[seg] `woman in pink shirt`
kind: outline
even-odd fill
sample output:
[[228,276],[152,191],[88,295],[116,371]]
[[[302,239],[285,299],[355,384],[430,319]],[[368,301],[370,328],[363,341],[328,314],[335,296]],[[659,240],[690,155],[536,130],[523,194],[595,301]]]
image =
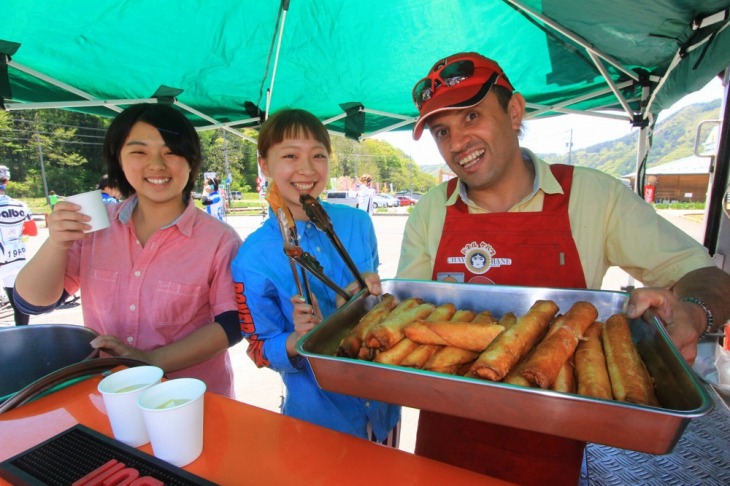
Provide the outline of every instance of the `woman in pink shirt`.
[[59,201],[48,218],[49,237],[16,279],[15,294],[24,312],[36,314],[50,311],[80,288],[84,325],[100,333],[91,345],[109,355],[134,358],[161,367],[169,377],[195,377],[205,381],[209,391],[233,397],[232,369],[227,348],[239,342],[241,338],[230,266],[242,241],[234,229],[197,209],[190,196],[201,162],[200,142],[196,131],[183,114],[171,106],[159,104],[141,104],[131,106],[118,115],[110,126],[105,139],[103,153],[111,183],[118,187],[126,200],[123,204],[107,205],[111,227],[87,234],[89,218],[78,211],[80,207],[68,201]]

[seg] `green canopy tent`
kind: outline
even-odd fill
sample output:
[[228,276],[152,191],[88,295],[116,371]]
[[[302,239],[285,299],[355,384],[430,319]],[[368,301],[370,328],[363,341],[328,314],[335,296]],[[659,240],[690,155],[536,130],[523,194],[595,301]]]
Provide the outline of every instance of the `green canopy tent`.
[[648,153],[655,116],[686,94],[698,90],[730,64],[730,0],[371,0],[365,1],[339,0],[159,1],[133,0],[102,2],[96,0],[4,0],[0,38],[0,106],[6,110],[62,108],[112,116],[124,106],[144,101],[176,103],[200,130],[224,129],[241,136],[240,127],[257,127],[263,114],[285,106],[304,108],[318,115],[333,132],[361,140],[385,131],[410,129],[418,114],[409,96],[413,85],[438,58],[460,51],[476,51],[498,60],[528,103],[528,117],[546,117],[569,113],[618,118],[641,128],[637,154],[637,181],[644,181],[641,169]]
[[362,137],[386,130],[409,128],[417,115],[409,94],[414,83],[438,57],[464,50],[478,51],[501,62],[517,89],[526,96],[530,117],[580,112],[613,111],[608,115],[638,123],[704,85],[730,62],[730,35],[726,28],[730,0],[618,0],[610,1],[582,0],[445,0],[352,2],[344,0],[242,1],[120,1],[111,3],[86,0],[61,1],[5,0],[0,50],[5,55],[1,97],[6,110],[59,107],[112,115],[117,106],[150,99],[175,100],[201,128],[257,124],[258,110],[271,111],[284,106],[298,106],[314,112],[336,132]]

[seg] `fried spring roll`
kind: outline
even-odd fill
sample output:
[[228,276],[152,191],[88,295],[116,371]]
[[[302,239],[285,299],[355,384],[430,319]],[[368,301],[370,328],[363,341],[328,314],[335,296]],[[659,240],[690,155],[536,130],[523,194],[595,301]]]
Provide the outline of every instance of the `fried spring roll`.
[[412,352],[401,361],[400,365],[405,367],[422,368],[428,360],[443,346],[427,344],[419,344]]
[[569,393],[575,393],[576,389],[576,382],[574,374],[574,365],[573,360],[569,358],[561,367],[555,380],[550,388],[555,391]]
[[404,328],[404,334],[410,339],[421,344],[426,344],[445,345],[446,343],[429,329],[425,326],[425,322],[449,320],[453,317],[457,311],[453,304],[444,304],[435,308],[431,314],[426,319],[414,321]]
[[456,312],[456,308],[454,304],[449,303],[440,305],[434,309],[432,313],[426,318],[426,321],[437,321],[450,320]]
[[524,378],[521,374],[521,368],[519,363],[503,378],[502,382],[505,383],[527,387],[532,387],[531,383]]
[[460,348],[446,346],[436,352],[423,367],[424,370],[435,371],[450,374],[455,374],[459,370],[460,366],[473,360],[478,356],[478,353],[471,352]]
[[476,313],[470,310],[460,309],[455,312],[456,313],[452,316],[451,321],[458,322],[471,322],[476,318]]
[[[409,324],[418,319],[424,319],[428,317],[435,307],[433,304],[424,303],[401,313],[394,317],[389,317],[379,324],[373,327],[368,335],[372,337],[367,339],[368,347],[376,347],[382,351],[389,349],[405,337],[404,328]],[[373,340],[377,342],[378,346],[372,346]]]
[[576,347],[584,332],[595,320],[598,316],[597,309],[590,302],[579,301],[572,305],[568,312],[556,318],[554,323],[547,335],[537,346],[535,351],[522,368],[521,374],[530,383],[544,389],[550,388],[564,364],[574,353]]
[[516,322],[517,318],[515,314],[511,312],[507,312],[509,313],[504,314],[500,320],[499,319],[499,324],[503,326],[506,330],[513,326]]
[[383,364],[399,365],[411,352],[419,346],[418,344],[411,341],[407,338],[403,338],[403,339],[390,348],[379,353],[372,361]]
[[[385,319],[395,319],[398,315],[411,309],[424,302],[419,298],[412,297],[404,300],[397,304],[397,306],[391,310],[389,314],[380,322],[378,324],[382,323]],[[368,347],[373,348],[379,348],[380,344],[376,338],[372,335],[372,331],[375,326],[371,326],[363,339],[363,344]]]
[[608,400],[613,398],[602,341],[603,323],[595,322],[586,330],[582,341],[578,343],[574,356],[577,385],[577,394]]
[[497,324],[498,320],[492,315],[490,311],[486,310],[479,312],[471,322],[475,323]]
[[511,328],[500,334],[496,338],[478,358],[472,367],[473,371],[483,378],[493,381],[500,381],[519,360],[545,335],[550,321],[558,313],[558,307],[553,301],[537,300],[525,315],[519,317],[517,321]]
[[471,368],[474,362],[474,360],[470,361],[460,365],[459,366],[455,374],[461,376],[466,376],[466,375]]
[[403,330],[405,335],[410,339],[421,344],[439,345],[443,346],[447,344],[446,341],[433,331],[424,320],[418,320],[407,325]]
[[608,319],[603,330],[602,339],[613,396],[617,400],[636,404],[658,406],[658,402],[655,395],[652,381],[633,341],[627,319],[624,314],[615,314]]
[[354,358],[359,356],[363,340],[372,327],[383,321],[392,310],[396,307],[397,303],[395,297],[391,294],[384,294],[381,300],[362,317],[359,322],[343,339],[336,352],[336,356],[342,356]]
[[520,374],[524,366],[532,355],[536,349],[534,347],[530,352],[519,361],[507,374],[501,381],[504,383],[523,386],[528,387],[534,386]]
[[504,328],[497,324],[479,324],[448,321],[446,322],[425,322],[424,326],[428,328],[448,345],[478,353],[482,351],[502,332]]

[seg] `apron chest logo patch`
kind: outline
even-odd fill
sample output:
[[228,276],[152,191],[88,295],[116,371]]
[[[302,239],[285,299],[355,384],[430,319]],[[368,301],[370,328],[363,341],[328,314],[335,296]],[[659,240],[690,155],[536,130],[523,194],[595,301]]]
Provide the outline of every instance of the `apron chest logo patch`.
[[478,244],[474,241],[464,246],[460,251],[463,256],[453,257],[449,257],[446,261],[450,264],[464,264],[471,273],[478,275],[486,273],[490,268],[513,264],[511,258],[495,258],[496,251],[491,245],[482,241]]

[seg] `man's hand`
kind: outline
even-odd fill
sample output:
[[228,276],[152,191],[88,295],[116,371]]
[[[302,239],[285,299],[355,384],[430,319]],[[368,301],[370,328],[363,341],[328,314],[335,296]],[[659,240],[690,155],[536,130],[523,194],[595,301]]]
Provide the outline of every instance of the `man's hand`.
[[698,340],[706,328],[705,312],[695,304],[681,301],[672,291],[658,288],[641,288],[633,291],[628,302],[627,315],[631,318],[639,318],[647,309],[651,308],[663,323],[672,341],[687,362],[691,365],[696,358]]

